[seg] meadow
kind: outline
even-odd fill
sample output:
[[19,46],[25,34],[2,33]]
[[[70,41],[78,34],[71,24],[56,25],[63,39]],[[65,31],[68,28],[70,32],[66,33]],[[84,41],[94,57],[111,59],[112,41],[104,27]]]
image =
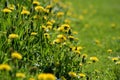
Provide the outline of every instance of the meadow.
[[92,0],[88,1],[82,0],[22,0],[24,1],[18,0],[0,0],[0,80],[120,80],[120,40],[120,22],[119,24],[120,18],[119,14],[120,12],[119,4],[120,2],[119,0],[113,1],[115,0],[104,1],[106,0],[95,0],[97,1]]

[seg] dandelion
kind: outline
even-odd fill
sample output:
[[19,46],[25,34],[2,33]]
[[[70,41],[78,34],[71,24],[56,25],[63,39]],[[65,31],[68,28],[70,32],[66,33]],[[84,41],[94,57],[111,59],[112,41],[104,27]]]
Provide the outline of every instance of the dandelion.
[[35,5],[40,5],[40,2],[36,0],[34,0],[32,4]]
[[66,24],[70,24],[71,21],[69,19],[65,19],[64,21]]
[[90,61],[88,61],[87,64],[92,64],[92,62]]
[[120,61],[118,61],[114,64],[120,65]]
[[46,26],[42,25],[42,29],[46,32],[48,31],[48,28]]
[[9,34],[8,38],[10,39],[14,39],[20,37],[16,34],[12,34],[14,33],[10,34]]
[[117,57],[113,57],[112,60],[113,61],[115,62],[119,60],[119,58]]
[[45,9],[49,10],[47,11],[50,12],[52,11],[52,5],[47,5]]
[[29,80],[36,80],[33,78],[29,78]]
[[77,31],[73,31],[73,34],[78,34],[78,32]]
[[90,59],[92,62],[96,62],[100,60],[96,57],[90,57]]
[[112,53],[113,52],[112,49],[108,49],[107,51],[108,53]]
[[66,39],[65,35],[59,34],[61,35],[57,35],[57,38],[61,40],[61,41],[65,41]]
[[38,80],[56,80],[56,78],[53,74],[47,73],[42,73],[38,75]]
[[89,24],[85,24],[84,27],[86,28],[90,27]]
[[24,73],[16,73],[16,77],[21,78],[25,78],[26,77]]
[[88,13],[88,10],[84,9],[86,10],[82,10],[84,11],[81,13],[86,14]]
[[113,22],[111,25],[112,28],[115,28],[116,26],[115,22],[114,24]]
[[82,46],[78,46],[77,49],[78,51],[79,49],[79,51],[83,49],[83,47]]
[[11,67],[7,64],[0,64],[0,70],[4,70],[9,71],[11,70]]
[[46,80],[56,80],[56,78],[53,74],[47,73],[46,76]]
[[70,26],[68,24],[65,24],[61,25],[58,29],[58,31],[67,32],[70,30]]
[[96,39],[95,42],[96,44],[100,44],[100,41]]
[[34,36],[38,34],[35,32],[31,32],[31,36]]
[[57,15],[57,17],[62,17],[64,14],[64,12],[58,12]]
[[86,54],[82,54],[81,58],[82,57],[83,58],[87,58],[88,55]]
[[55,24],[55,20],[53,18],[50,22],[53,24],[54,22]]
[[81,64],[80,62],[79,66],[83,66],[82,62]]
[[50,38],[50,35],[48,33],[44,33],[44,37],[48,39]]
[[58,44],[61,43],[61,39],[55,39],[53,42],[53,44],[58,43]]
[[82,63],[85,63],[86,62],[87,54],[82,54]]
[[52,5],[48,5],[47,4],[46,9],[51,9],[52,7]]
[[71,35],[67,37],[69,38],[68,39],[71,41],[75,40],[75,37]]
[[12,11],[12,10],[8,8],[4,8],[2,11],[2,12],[7,13],[13,12]]
[[13,52],[11,55],[12,58],[15,59],[20,59],[18,60],[22,59],[22,55],[21,54],[17,52]]
[[47,20],[47,16],[43,16],[43,19],[46,20]]
[[61,76],[60,80],[65,80],[67,79],[63,76]]
[[41,6],[36,6],[35,9],[35,11],[40,12],[44,11],[44,8]]
[[82,73],[81,73],[79,74],[78,74],[80,78],[82,78],[86,77],[86,75]]
[[69,76],[73,77],[77,77],[77,74],[74,72],[69,72],[69,74],[68,72]]
[[83,14],[82,16],[81,14],[79,17],[80,20],[83,20],[84,18]]
[[39,15],[35,15],[34,14],[33,19],[39,19],[41,17]]
[[12,4],[8,5],[8,8],[12,10],[16,9],[14,8],[16,7]]
[[21,12],[22,15],[29,15],[31,13],[27,10],[23,9]]
[[47,24],[47,26],[52,26],[52,22],[48,21]]

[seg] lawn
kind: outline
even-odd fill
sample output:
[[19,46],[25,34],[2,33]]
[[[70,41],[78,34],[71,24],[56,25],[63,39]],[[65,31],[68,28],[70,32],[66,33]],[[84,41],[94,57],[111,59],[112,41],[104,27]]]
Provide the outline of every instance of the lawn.
[[26,0],[22,1],[18,0],[1,0],[0,3],[2,3],[0,6],[0,80],[120,80],[120,49],[120,22],[119,24],[120,18],[119,14],[120,10],[119,0],[95,0],[86,1],[84,0],[48,0],[50,1],[44,0]]

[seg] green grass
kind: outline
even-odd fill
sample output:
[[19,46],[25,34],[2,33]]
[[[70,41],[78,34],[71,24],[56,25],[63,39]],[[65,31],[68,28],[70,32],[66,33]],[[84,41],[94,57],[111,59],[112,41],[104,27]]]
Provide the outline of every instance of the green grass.
[[[120,50],[120,36],[119,32],[120,28],[120,22],[119,24],[120,19],[119,12],[120,14],[119,5],[120,0],[114,1],[115,0],[104,1],[98,0],[94,1],[94,0],[89,1],[81,0],[67,0],[55,2],[58,0],[49,0],[51,1],[43,0],[38,0],[38,4],[40,1],[40,6],[33,4],[33,0],[27,0],[23,2],[18,0],[19,1],[13,0],[9,1],[1,0],[0,10],[0,80],[12,80],[14,77],[14,80],[29,80],[32,76],[33,80],[56,80],[55,77],[59,80],[116,80],[120,79],[119,73],[120,75],[120,54],[119,56]],[[54,79],[39,79],[39,75],[43,78],[50,78],[54,77]],[[14,9],[10,9],[10,4],[14,4]],[[17,76],[16,73],[21,73],[23,76]],[[77,35],[72,31],[77,31],[78,33]],[[29,13],[21,14],[26,11]],[[7,8],[8,12],[4,12]],[[71,23],[68,23],[70,19]],[[118,60],[112,60],[116,58]],[[109,53],[108,51],[109,48]]]
[[[71,1],[73,4],[73,6],[75,10],[74,12],[78,15],[76,16],[79,17],[79,15],[83,15],[84,17],[84,19],[80,21],[81,20],[76,20],[75,23],[74,29],[76,29],[79,33],[78,38],[79,36],[80,42],[80,44],[82,44],[86,46],[90,46],[94,43],[92,43],[94,40],[95,39],[101,40],[99,41],[104,44],[105,46],[106,44],[105,48],[111,48],[116,45],[117,47],[119,46],[118,42],[116,40],[112,40],[113,37],[118,38],[120,37],[119,31],[120,29],[120,22],[119,24],[120,18],[119,14],[120,12],[119,3],[120,1],[118,0],[116,1],[112,0],[106,1],[102,0],[98,0],[94,1],[95,0],[88,1],[78,0],[80,1],[74,0],[76,1]],[[116,25],[113,29],[111,25],[111,24],[113,23]],[[85,14],[83,14],[84,9],[85,10],[87,10],[87,13]],[[90,27],[85,27],[85,24],[88,24],[89,26]],[[93,14],[93,13],[95,9],[96,13]],[[90,7],[91,6],[93,7]]]
[[[120,18],[119,14],[120,12],[120,4],[119,6],[120,1],[119,0],[113,1],[115,0],[88,0],[90,1],[82,0],[75,0],[73,1],[71,0],[72,4],[72,5],[74,8],[74,12],[76,13],[78,20],[73,21],[74,25],[73,23],[74,27],[73,28],[77,30],[79,32],[78,36],[80,40],[79,44],[85,47],[82,53],[86,53],[90,56],[98,56],[100,60],[100,62],[96,65],[97,67],[95,68],[98,68],[104,71],[109,73],[109,70],[106,69],[110,69],[115,65],[108,65],[112,63],[108,57],[119,57],[120,55],[120,48],[119,50],[120,44],[120,22],[119,24]],[[97,46],[94,41],[95,39],[99,40],[101,46]],[[113,50],[113,54],[111,55],[107,53],[108,48]],[[83,20],[79,20],[79,16],[81,15],[85,17],[84,18]],[[112,22],[113,23],[117,26],[113,27],[111,26]],[[85,24],[88,24],[89,26],[90,27],[85,27]],[[84,14],[84,10],[88,11],[86,12],[88,13]],[[116,80],[119,80],[120,78],[119,76]],[[109,79],[108,77],[104,80],[108,80]],[[93,12],[96,11],[96,13]],[[117,74],[119,74],[118,72]],[[112,78],[111,80],[113,80]]]

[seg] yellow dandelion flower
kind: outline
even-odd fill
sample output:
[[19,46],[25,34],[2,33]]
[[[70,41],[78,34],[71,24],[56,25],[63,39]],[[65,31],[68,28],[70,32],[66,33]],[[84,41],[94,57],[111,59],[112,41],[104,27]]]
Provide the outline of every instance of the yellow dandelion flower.
[[56,80],[56,78],[53,74],[47,73],[42,73],[38,75],[38,80]]
[[63,76],[62,75],[60,79],[62,80],[66,80],[67,79]]
[[92,62],[90,61],[88,61],[87,64],[92,64]]
[[20,59],[18,60],[22,59],[22,55],[21,54],[17,52],[13,52],[11,55],[11,57],[15,59]]
[[61,31],[63,32],[64,31],[64,27],[60,27],[56,30]]
[[82,73],[78,74],[80,77],[81,78],[87,77],[86,76],[86,75]]
[[81,46],[77,46],[77,50],[79,50],[79,51],[83,49],[83,47]]
[[77,74],[74,72],[70,72],[68,73],[70,77],[77,77]]
[[58,12],[57,15],[57,17],[62,17],[64,14],[64,12]]
[[45,14],[46,13],[49,13],[49,9],[44,9]]
[[8,8],[12,10],[16,9],[14,8],[16,7],[12,4],[8,5]]
[[115,22],[114,24],[113,22],[111,25],[112,28],[115,28],[116,26]]
[[48,5],[47,4],[46,9],[51,9],[52,7],[52,5]]
[[100,44],[100,41],[96,39],[95,42],[96,44]]
[[0,64],[0,70],[4,70],[9,71],[11,70],[11,67],[7,64]]
[[117,57],[113,57],[112,60],[113,61],[115,62],[119,60],[119,58]]
[[24,15],[29,15],[31,13],[27,10],[23,9],[21,12],[22,15],[26,14]]
[[38,34],[35,32],[31,32],[31,36],[34,36]]
[[81,52],[80,54],[80,51],[76,50],[77,51],[73,51],[80,56]]
[[44,33],[44,37],[48,39],[50,39],[50,35],[48,33]]
[[114,64],[120,65],[120,61],[118,61]]
[[2,12],[7,13],[13,12],[12,11],[12,10],[8,8],[4,8],[2,11]]
[[52,26],[47,26],[46,28],[49,30],[53,29],[52,28]]
[[8,38],[10,39],[14,39],[20,37],[16,34],[12,34],[14,33],[10,34],[9,34]]
[[73,31],[73,34],[78,34],[78,32],[77,31]]
[[61,34],[60,34],[56,36],[58,37],[57,38],[62,40],[63,41],[67,40],[66,39],[66,36]]
[[82,11],[83,14],[87,14],[88,12],[88,10],[86,9]]
[[90,59],[92,62],[96,62],[100,60],[96,57],[90,57]]
[[48,21],[47,24],[47,26],[52,26],[52,22]]
[[53,2],[58,3],[60,1],[58,0],[53,0]]
[[81,14],[79,17],[80,20],[83,20],[84,18],[83,14],[82,16]]
[[38,75],[38,80],[46,80],[46,74],[44,73],[42,73]]
[[34,15],[33,18],[35,19],[39,19],[41,17],[38,15]]
[[46,20],[48,19],[47,16],[43,16],[43,19]]
[[42,25],[42,29],[46,32],[50,31],[49,30],[47,27],[47,26]]
[[29,78],[29,80],[36,80],[33,78]]
[[21,72],[17,73],[16,72],[16,77],[21,78],[25,78],[26,77],[24,73],[19,73]]
[[85,24],[84,27],[87,28],[91,26],[89,24]]
[[58,29],[58,31],[67,32],[70,30],[70,26],[68,24],[65,24],[61,25]]
[[58,43],[58,44],[62,42],[61,39],[55,39],[53,42],[53,44]]
[[83,66],[83,64],[81,63],[78,65]]
[[47,73],[46,76],[46,80],[56,80],[56,78],[53,74]]
[[112,53],[113,52],[112,49],[108,49],[107,51],[108,53]]
[[40,2],[36,0],[34,0],[32,4],[35,5],[40,5]]
[[82,54],[82,58],[87,58],[88,55],[86,54]]
[[70,29],[70,25],[68,24],[64,24],[60,26],[62,27],[64,32],[68,32]]
[[70,24],[71,21],[69,19],[65,19],[64,21],[66,24]]
[[68,39],[71,41],[75,40],[75,37],[70,35],[69,37],[68,35]]
[[35,11],[40,12],[44,11],[44,8],[41,6],[36,6],[35,9]]
[[53,18],[50,22],[53,24],[54,22],[55,24],[55,20]]

